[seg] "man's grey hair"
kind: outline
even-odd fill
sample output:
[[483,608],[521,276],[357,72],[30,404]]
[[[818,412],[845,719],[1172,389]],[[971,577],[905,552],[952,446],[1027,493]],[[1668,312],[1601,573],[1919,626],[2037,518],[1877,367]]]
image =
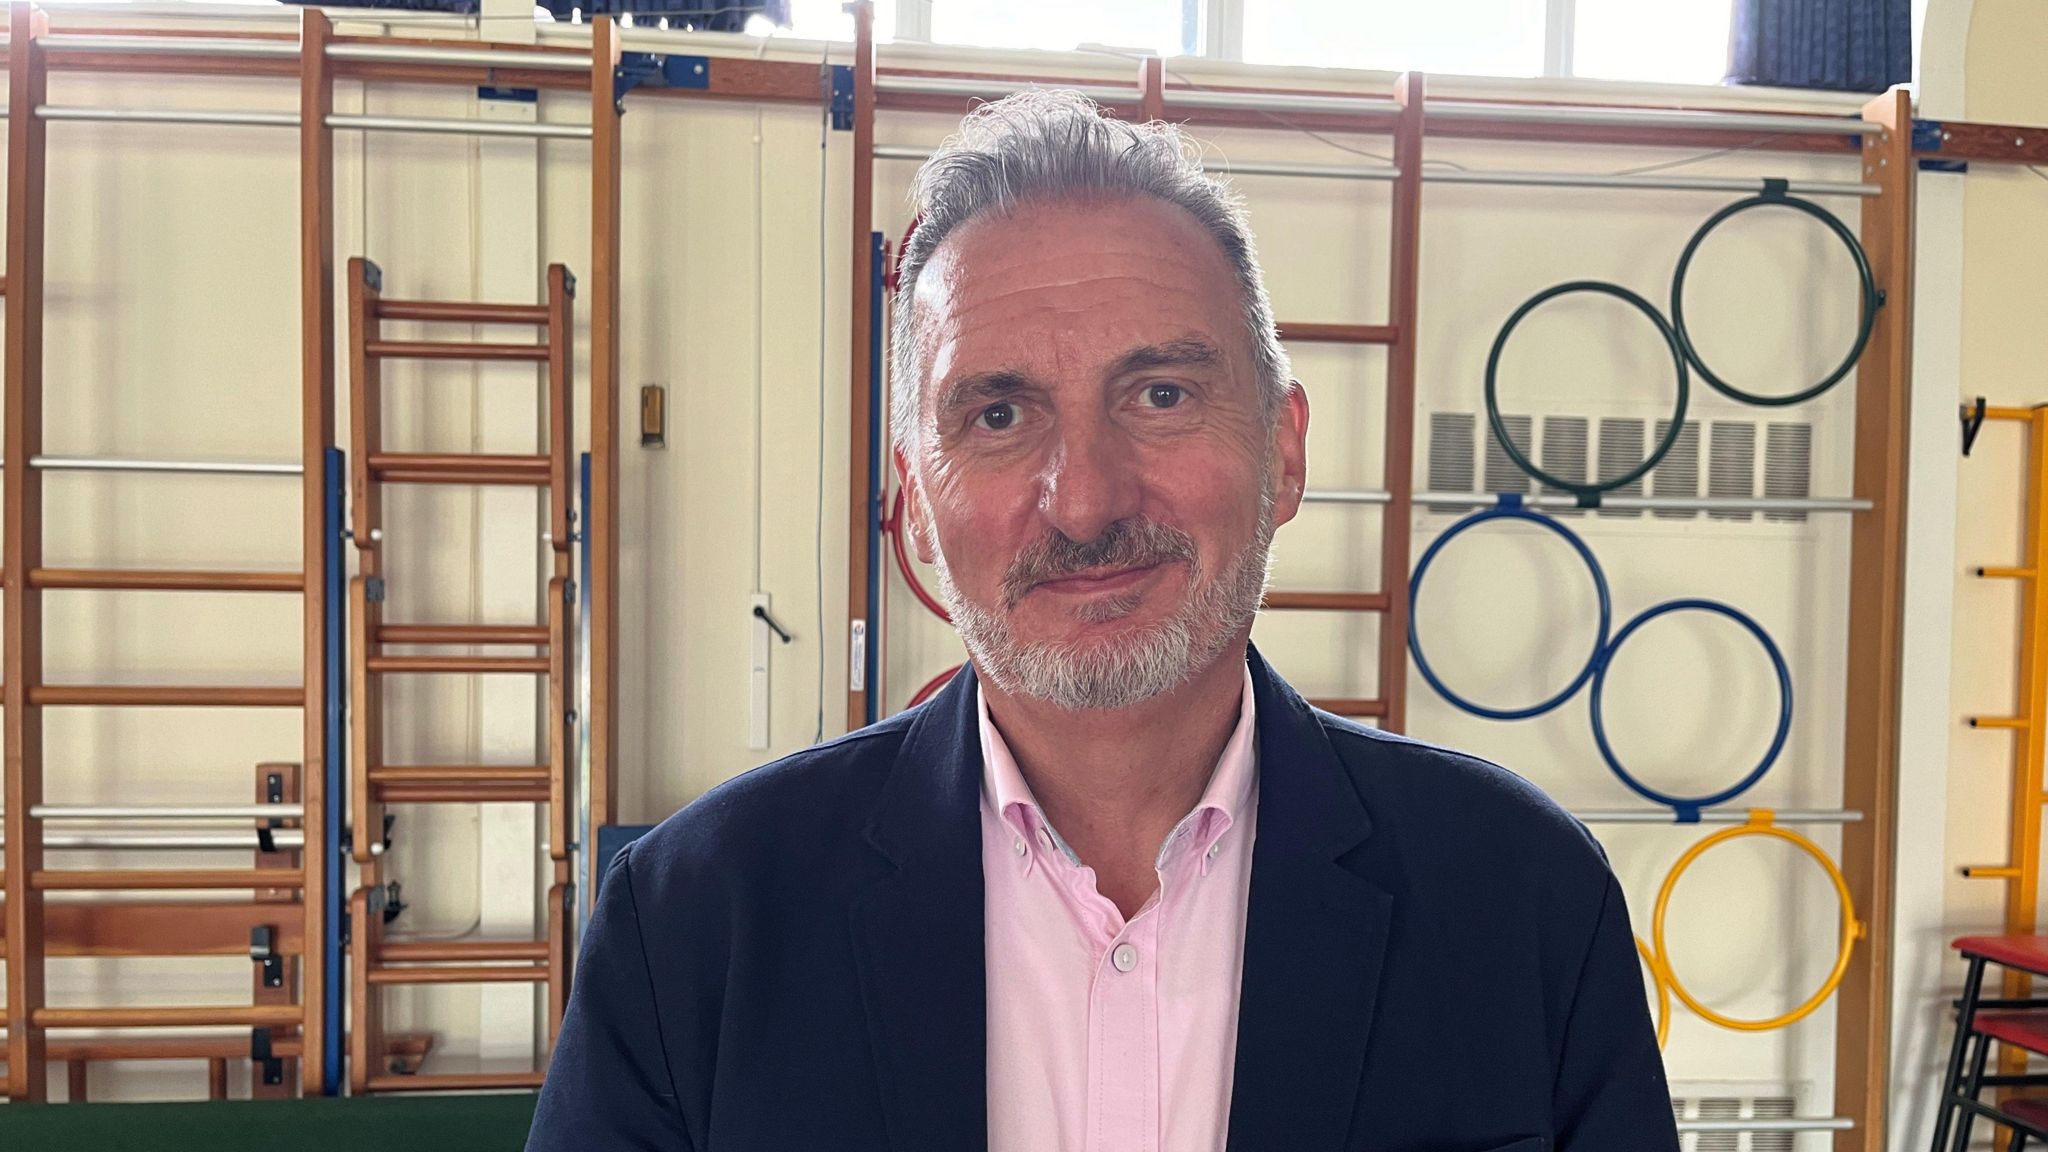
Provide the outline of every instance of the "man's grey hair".
[[919,326],[916,286],[924,267],[947,235],[977,217],[1006,213],[1035,202],[1151,197],[1183,209],[1215,239],[1235,274],[1253,354],[1260,414],[1270,429],[1290,388],[1290,365],[1278,338],[1243,200],[1229,185],[1203,172],[1199,145],[1176,126],[1160,122],[1133,124],[1106,117],[1092,101],[1072,90],[1031,89],[976,108],[953,136],[918,171],[911,194],[918,221],[901,254],[893,327],[891,435],[896,445],[914,458],[919,451],[919,397],[927,360]]

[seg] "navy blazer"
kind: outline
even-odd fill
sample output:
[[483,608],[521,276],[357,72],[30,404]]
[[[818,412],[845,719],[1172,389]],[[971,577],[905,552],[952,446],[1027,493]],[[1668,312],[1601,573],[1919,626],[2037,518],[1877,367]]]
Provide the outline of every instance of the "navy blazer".
[[[985,976],[976,686],[970,666],[925,705],[740,776],[710,791],[615,858],[602,885],[527,1146],[531,1152],[650,1149],[708,1152],[965,1152],[986,1147]],[[1678,1152],[1678,1137],[1623,895],[1601,849],[1584,828],[1527,781],[1491,763],[1356,724],[1311,707],[1253,653],[1259,794],[1228,1142],[1234,1152]]]

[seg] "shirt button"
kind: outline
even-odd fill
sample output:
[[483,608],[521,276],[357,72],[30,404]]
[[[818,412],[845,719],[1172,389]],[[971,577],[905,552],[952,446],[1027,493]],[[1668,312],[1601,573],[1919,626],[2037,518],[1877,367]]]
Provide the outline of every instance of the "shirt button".
[[1112,963],[1119,972],[1127,973],[1133,970],[1137,962],[1137,950],[1131,945],[1126,943],[1118,946],[1112,953]]
[[1025,855],[1027,851],[1027,847],[1025,843],[1021,838],[1014,842],[1014,851],[1017,856],[1021,857]]
[[1220,841],[1211,845],[1212,846],[1208,849],[1207,856],[1212,859],[1216,857],[1220,851]]
[[1040,842],[1047,851],[1052,851],[1056,847],[1049,831],[1042,826],[1038,831],[1038,838]]

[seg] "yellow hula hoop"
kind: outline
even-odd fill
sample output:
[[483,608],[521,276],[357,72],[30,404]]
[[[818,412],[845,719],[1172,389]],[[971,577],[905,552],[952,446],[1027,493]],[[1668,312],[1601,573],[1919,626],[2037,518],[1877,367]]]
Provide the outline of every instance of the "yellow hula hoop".
[[1653,985],[1658,992],[1658,1004],[1656,1034],[1660,1051],[1664,1048],[1667,1040],[1671,1014],[1671,995],[1666,983],[1661,964],[1650,946],[1637,936],[1635,942],[1638,953],[1649,969]]
[[[1654,910],[1652,944],[1663,979],[1680,1000],[1695,1013],[1717,1025],[1739,1031],[1766,1031],[1788,1026],[1811,1014],[1835,992],[1845,975],[1857,939],[1865,934],[1865,926],[1856,919],[1852,895],[1841,869],[1811,840],[1792,830],[1774,825],[1770,809],[1751,809],[1747,823],[1727,827],[1700,840],[1679,858],[1659,891]],[[1765,1020],[1744,1020],[1723,1015],[1705,1006],[1686,989],[1675,973],[1665,936],[1666,915],[1671,896],[1681,875],[1703,852],[1720,843],[1750,835],[1769,836],[1792,843],[1823,866],[1835,888],[1842,912],[1839,949],[1834,968],[1818,990],[1800,1006],[1778,1017]]]

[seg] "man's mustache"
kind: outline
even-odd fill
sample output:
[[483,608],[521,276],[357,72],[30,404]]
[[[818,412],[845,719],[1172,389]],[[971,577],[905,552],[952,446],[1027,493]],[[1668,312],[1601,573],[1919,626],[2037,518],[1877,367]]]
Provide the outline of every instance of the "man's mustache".
[[1148,566],[1169,561],[1195,562],[1196,544],[1184,531],[1141,517],[1133,517],[1113,522],[1093,540],[1077,543],[1056,530],[1022,551],[1007,571],[1002,589],[1006,606],[1013,606],[1037,584],[1097,568],[1119,569]]

